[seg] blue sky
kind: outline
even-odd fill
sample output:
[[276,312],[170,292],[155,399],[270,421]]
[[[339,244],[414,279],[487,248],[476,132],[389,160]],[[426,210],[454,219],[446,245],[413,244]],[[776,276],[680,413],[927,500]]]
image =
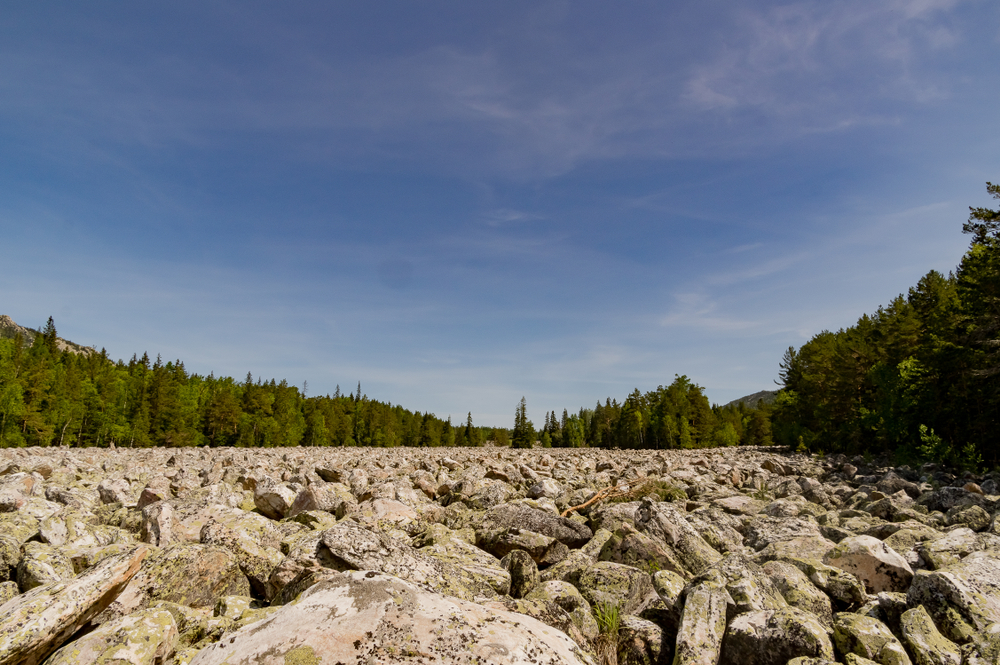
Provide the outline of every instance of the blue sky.
[[124,358],[143,351],[184,360],[190,372],[308,381],[310,395],[361,386],[368,396],[444,416],[509,427],[522,394],[537,425],[547,410],[575,409],[689,375],[718,404],[773,385],[782,351],[824,329],[844,328],[915,283],[928,269],[952,270],[968,244],[960,229],[969,205],[988,205],[984,182],[1000,180],[1000,5],[990,0],[539,2],[311,2],[29,3],[0,13],[0,311],[31,327],[53,315],[61,335]]

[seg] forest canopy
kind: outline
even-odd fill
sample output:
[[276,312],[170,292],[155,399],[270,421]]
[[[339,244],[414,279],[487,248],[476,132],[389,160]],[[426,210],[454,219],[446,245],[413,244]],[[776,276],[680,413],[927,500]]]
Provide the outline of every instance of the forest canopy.
[[[931,270],[915,286],[847,329],[820,332],[799,349],[788,348],[780,365],[782,387],[774,405],[773,426],[776,442],[803,449],[863,453],[892,452],[905,459],[944,461],[969,468],[997,464],[1000,415],[1000,211],[973,207],[962,231],[972,236],[970,246],[955,271],[947,275]],[[1000,186],[987,182],[987,193],[1000,200]]]
[[475,426],[470,412],[463,424],[371,399],[362,393],[359,383],[356,393],[308,397],[285,381],[254,379],[249,373],[243,381],[188,373],[183,362],[133,356],[128,362],[110,360],[105,350],[83,354],[61,349],[52,318],[30,343],[20,335],[0,340],[0,447],[67,445],[74,446],[235,446],[252,447],[311,446],[440,446],[515,445],[685,448],[769,442],[766,411],[740,406],[711,407],[701,388],[680,376],[668,387],[642,394],[637,389],[620,404],[611,399],[562,418],[547,414],[544,428],[538,432],[528,418],[524,399],[516,407],[513,430]]

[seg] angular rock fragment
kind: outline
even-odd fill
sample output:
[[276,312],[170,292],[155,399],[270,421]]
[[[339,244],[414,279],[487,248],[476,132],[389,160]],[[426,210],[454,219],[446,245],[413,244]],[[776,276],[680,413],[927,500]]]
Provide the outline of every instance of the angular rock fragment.
[[124,554],[108,558],[97,566],[69,580],[56,582],[35,588],[0,605],[0,665],[18,664],[37,665],[94,617],[112,603],[136,573],[149,551],[148,547],[139,546]]

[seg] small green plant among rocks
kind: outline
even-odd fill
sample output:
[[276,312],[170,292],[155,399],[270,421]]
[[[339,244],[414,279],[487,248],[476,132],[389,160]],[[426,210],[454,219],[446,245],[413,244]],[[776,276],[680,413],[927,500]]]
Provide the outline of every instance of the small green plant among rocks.
[[621,613],[619,604],[608,602],[598,602],[594,607],[594,613],[599,629],[599,634],[595,640],[595,651],[600,663],[604,665],[618,665],[619,631],[621,624]]

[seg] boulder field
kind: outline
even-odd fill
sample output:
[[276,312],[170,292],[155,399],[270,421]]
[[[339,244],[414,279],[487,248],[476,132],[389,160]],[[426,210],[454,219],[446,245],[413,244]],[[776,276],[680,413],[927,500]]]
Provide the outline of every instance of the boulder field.
[[958,476],[933,466],[892,468],[858,457],[793,455],[778,449],[732,448],[686,451],[480,448],[416,449],[0,449],[0,665],[92,663],[142,665],[260,665],[414,663],[761,665],[1000,665],[1000,475]]

